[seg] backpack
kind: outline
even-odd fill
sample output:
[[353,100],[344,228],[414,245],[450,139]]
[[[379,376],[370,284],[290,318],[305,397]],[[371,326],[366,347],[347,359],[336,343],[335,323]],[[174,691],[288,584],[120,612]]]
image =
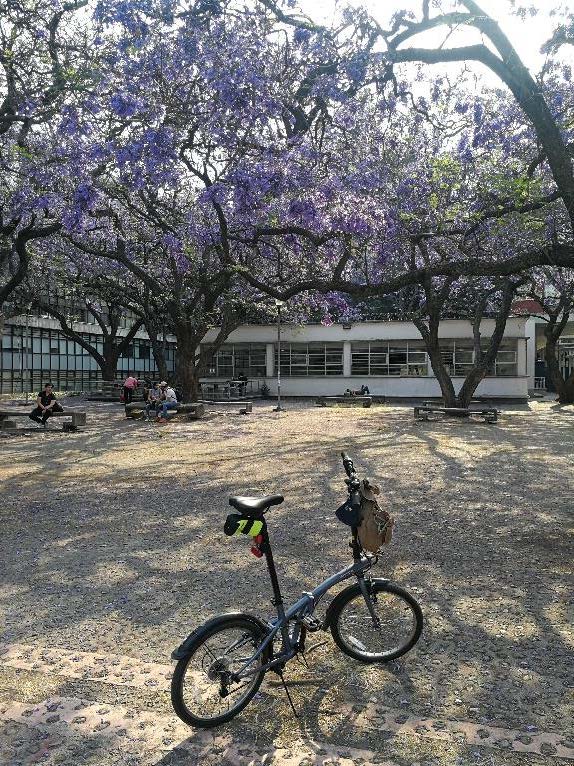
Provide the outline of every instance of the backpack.
[[358,538],[363,549],[372,553],[377,553],[382,546],[391,543],[394,520],[390,514],[379,506],[375,496],[380,493],[379,486],[370,484],[367,480],[362,480],[360,489],[361,497],[361,522],[358,528]]

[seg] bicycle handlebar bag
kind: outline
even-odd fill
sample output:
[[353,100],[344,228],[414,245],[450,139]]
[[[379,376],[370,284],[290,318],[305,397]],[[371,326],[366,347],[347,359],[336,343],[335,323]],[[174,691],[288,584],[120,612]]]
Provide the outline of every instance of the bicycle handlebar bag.
[[394,519],[390,514],[379,506],[375,496],[380,493],[379,487],[363,480],[360,487],[361,497],[361,522],[358,528],[358,538],[363,549],[372,553],[377,553],[383,545],[389,544],[392,538]]

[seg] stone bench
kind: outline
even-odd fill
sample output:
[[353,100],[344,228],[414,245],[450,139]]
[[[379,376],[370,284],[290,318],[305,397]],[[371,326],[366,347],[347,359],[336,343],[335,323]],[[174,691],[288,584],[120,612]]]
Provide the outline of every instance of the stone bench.
[[372,403],[372,396],[323,396],[316,399],[316,404],[325,407],[331,404],[337,404],[341,403],[346,404],[361,404],[365,408],[371,407]]
[[[175,415],[186,414],[189,420],[194,420],[202,418],[205,414],[205,404],[202,402],[194,403],[178,403],[177,408],[167,410],[167,417],[174,417]],[[125,405],[125,414],[127,418],[138,419],[145,416],[145,409],[140,402],[133,402]],[[150,410],[150,417],[156,417],[159,409],[157,410]]]
[[446,416],[464,418],[475,416],[482,417],[485,422],[489,423],[493,423],[497,422],[498,412],[495,408],[474,409],[464,408],[444,407],[425,402],[422,405],[414,407],[414,418],[418,420],[429,420],[429,414],[434,413],[442,414]]
[[[71,417],[71,423],[63,423],[63,430],[77,430],[78,426],[82,426],[86,425],[87,414],[85,411],[73,410],[68,409],[61,412],[55,412],[50,416],[49,420],[54,417]],[[0,410],[0,430],[16,428],[18,424],[12,419],[15,417],[29,417],[31,410],[29,409],[25,410],[8,409],[4,410]]]
[[252,413],[253,409],[253,401],[229,400],[221,401],[203,400],[202,403],[211,407],[234,406],[241,405],[239,410],[239,414],[248,414]]

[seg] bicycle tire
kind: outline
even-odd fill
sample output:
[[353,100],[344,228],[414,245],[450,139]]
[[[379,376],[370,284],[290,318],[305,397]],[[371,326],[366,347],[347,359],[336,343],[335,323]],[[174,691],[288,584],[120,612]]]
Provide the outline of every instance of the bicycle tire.
[[384,626],[393,620],[398,624],[399,619],[405,623],[405,629],[397,644],[381,651],[369,652],[364,642],[370,638],[369,631],[377,636],[381,641],[386,640],[381,628],[375,627],[358,583],[349,587],[340,593],[333,602],[329,625],[335,643],[347,655],[364,663],[384,663],[396,659],[409,651],[419,639],[423,628],[423,614],[420,606],[411,594],[396,584],[380,579],[374,579],[366,583],[377,609],[377,595],[384,594],[396,600],[391,609],[383,610],[380,616]]
[[[187,654],[177,662],[171,682],[171,699],[174,710],[180,719],[189,725],[199,728],[208,728],[226,723],[243,710],[257,692],[267,671],[262,670],[253,677],[246,690],[232,708],[218,715],[205,716],[206,707],[205,700],[196,702],[199,710],[195,711],[190,708],[185,692],[186,675],[192,662],[202,648],[209,640],[222,633],[233,630],[238,634],[243,634],[250,647],[243,655],[249,657],[266,636],[265,631],[246,615],[230,615],[229,617],[223,616],[214,624],[204,630],[200,629],[194,641],[189,645]],[[197,672],[210,681],[215,681],[218,673],[220,685],[222,673],[219,667],[213,669],[222,658],[217,656],[208,648],[211,655],[209,668],[203,667]],[[270,644],[259,659],[259,664],[265,663],[271,655],[272,649]],[[203,714],[198,713],[201,709]]]

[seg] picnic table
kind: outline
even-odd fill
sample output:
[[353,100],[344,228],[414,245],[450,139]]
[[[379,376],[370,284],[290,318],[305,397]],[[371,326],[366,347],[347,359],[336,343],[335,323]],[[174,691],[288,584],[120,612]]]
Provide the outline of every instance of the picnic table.
[[474,416],[482,417],[485,422],[490,423],[496,423],[499,414],[497,409],[492,407],[487,407],[479,409],[448,407],[441,406],[439,404],[428,401],[423,401],[422,405],[414,406],[414,418],[418,420],[424,420],[428,421],[430,413],[438,413],[447,416],[464,418]]
[[250,381],[244,381],[231,380],[223,382],[214,382],[216,381],[203,382],[200,384],[202,399],[220,400],[224,398],[228,401],[233,401],[234,399],[241,399],[246,396],[247,386]]
[[[72,419],[70,423],[63,423],[63,430],[77,430],[78,426],[82,426],[86,424],[87,415],[85,411],[67,409],[62,412],[57,411],[52,413],[49,419],[50,420],[54,417],[67,417]],[[23,417],[28,418],[31,411],[28,407],[26,410],[21,409],[11,408],[9,409],[0,410],[0,429],[5,430],[17,428],[17,423],[12,419],[18,417]]]
[[365,408],[371,407],[372,401],[372,396],[355,396],[343,395],[341,396],[322,396],[317,398],[316,404],[325,407],[331,404],[337,404],[341,403],[346,404],[361,404]]

